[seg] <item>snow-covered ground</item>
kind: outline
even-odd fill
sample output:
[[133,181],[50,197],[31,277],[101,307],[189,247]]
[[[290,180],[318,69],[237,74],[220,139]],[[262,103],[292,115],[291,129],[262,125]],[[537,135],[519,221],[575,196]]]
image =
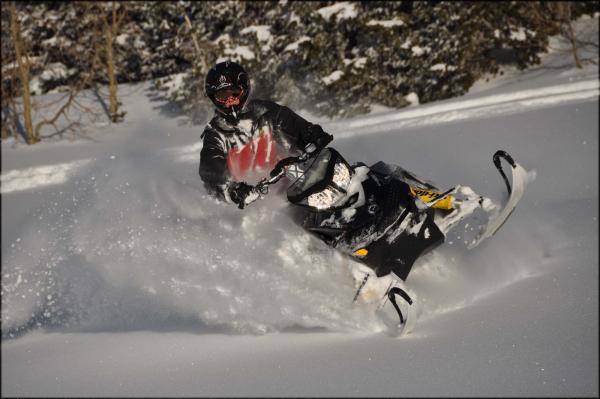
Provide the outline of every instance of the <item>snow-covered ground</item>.
[[[384,334],[380,322],[365,308],[351,305],[354,288],[347,261],[291,223],[283,198],[272,196],[242,211],[208,197],[197,174],[201,127],[186,125],[153,96],[147,84],[125,88],[126,123],[95,127],[86,140],[48,142],[29,147],[2,144],[2,396],[598,396],[598,66],[589,62],[583,70],[575,69],[568,53],[552,53],[539,67],[478,83],[467,95],[459,98],[322,124],[336,137],[332,145],[349,160],[371,163],[381,160],[399,164],[446,187],[461,183],[500,202],[506,189],[491,163],[491,154],[501,147],[538,175],[507,223],[494,237],[472,251],[466,251],[460,229],[451,234],[447,244],[419,261],[406,281],[418,298],[418,322],[413,332],[397,340]],[[598,31],[598,18],[582,21],[595,37]],[[597,48],[585,53],[598,61]]]

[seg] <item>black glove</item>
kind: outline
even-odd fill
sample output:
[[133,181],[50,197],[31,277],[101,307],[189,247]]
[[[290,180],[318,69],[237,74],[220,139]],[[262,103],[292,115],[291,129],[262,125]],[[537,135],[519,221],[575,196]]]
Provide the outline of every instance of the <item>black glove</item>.
[[243,209],[245,205],[245,200],[247,196],[251,193],[253,187],[244,182],[235,182],[230,186],[228,190],[229,196],[233,202],[237,204],[239,209]]

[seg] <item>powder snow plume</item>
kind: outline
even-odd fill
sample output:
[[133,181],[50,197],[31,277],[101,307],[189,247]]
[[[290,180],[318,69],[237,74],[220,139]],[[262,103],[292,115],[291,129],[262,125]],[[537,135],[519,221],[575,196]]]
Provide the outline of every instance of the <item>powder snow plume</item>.
[[2,314],[3,335],[38,327],[91,331],[155,328],[210,327],[236,332],[261,333],[296,327],[309,328],[376,330],[381,328],[369,311],[351,305],[354,290],[353,281],[348,272],[348,260],[327,250],[325,245],[294,224],[288,215],[285,202],[274,196],[258,202],[243,212],[228,204],[220,203],[206,195],[193,167],[173,168],[171,160],[164,156],[149,157],[142,151],[132,151],[112,159],[99,160],[82,168],[61,191],[52,190],[46,205],[35,211],[35,225],[22,225],[22,233],[3,257]]

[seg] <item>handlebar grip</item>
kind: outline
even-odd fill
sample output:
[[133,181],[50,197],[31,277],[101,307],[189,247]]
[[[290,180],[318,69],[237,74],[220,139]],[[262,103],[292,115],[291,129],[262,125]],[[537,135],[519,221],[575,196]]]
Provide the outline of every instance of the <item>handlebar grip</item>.
[[[251,192],[255,194],[259,197],[268,193],[268,189],[269,185],[274,184],[282,178],[284,174],[284,167],[300,162],[305,161],[309,154],[304,153],[297,157],[290,157],[279,160],[270,173],[270,178],[265,178],[260,181],[253,187],[252,186]],[[246,204],[244,201],[237,206],[242,210]]]
[[290,157],[279,160],[270,173],[270,177],[273,178],[282,173],[284,168],[287,166],[291,165],[300,161],[302,159],[299,157]]

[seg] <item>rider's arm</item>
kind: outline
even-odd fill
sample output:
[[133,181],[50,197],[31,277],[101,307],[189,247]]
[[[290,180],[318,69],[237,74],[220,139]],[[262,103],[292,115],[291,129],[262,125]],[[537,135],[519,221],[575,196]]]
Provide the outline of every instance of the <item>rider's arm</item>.
[[216,132],[209,127],[207,127],[202,134],[203,138],[203,147],[200,154],[199,174],[205,185],[208,192],[218,198],[229,202],[228,188],[232,181],[228,169],[227,165],[225,145]]
[[284,135],[286,139],[296,146],[298,150],[303,150],[310,144],[314,144],[318,150],[324,147],[333,140],[333,136],[323,131],[320,125],[310,123],[294,112],[286,106],[282,106],[272,102],[265,102],[265,104],[273,116],[272,115],[274,129]]

